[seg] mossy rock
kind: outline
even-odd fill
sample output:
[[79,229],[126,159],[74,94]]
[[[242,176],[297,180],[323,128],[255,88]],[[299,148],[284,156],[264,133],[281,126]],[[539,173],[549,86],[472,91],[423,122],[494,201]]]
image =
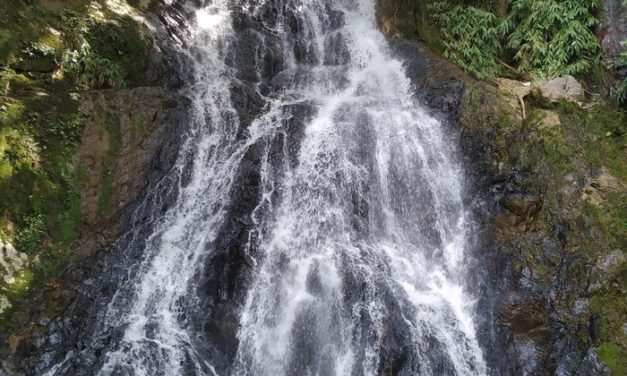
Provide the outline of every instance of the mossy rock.
[[51,47],[44,44],[34,43],[28,43],[21,51],[16,61],[11,64],[12,68],[19,72],[29,72],[50,73],[58,68],[58,64],[55,50]]

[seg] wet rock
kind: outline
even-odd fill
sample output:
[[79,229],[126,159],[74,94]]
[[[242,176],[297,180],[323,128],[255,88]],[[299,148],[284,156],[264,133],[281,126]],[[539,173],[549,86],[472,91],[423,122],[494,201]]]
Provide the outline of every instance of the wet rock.
[[586,353],[586,354],[579,366],[577,371],[579,375],[584,376],[611,375],[610,369],[600,360],[594,349],[590,348]]
[[336,35],[331,35],[325,40],[324,63],[326,65],[342,65],[347,64],[350,60],[350,55],[346,43],[342,34],[334,34]]
[[240,136],[244,135],[244,131],[251,123],[254,118],[258,115],[265,104],[265,102],[259,93],[251,86],[240,83],[233,83],[231,86],[231,99],[233,107],[237,110],[237,114],[240,121]]
[[508,326],[514,335],[522,337],[541,337],[547,329],[548,319],[542,309],[542,308],[532,303],[521,303],[523,302],[506,305],[502,311],[503,323]]
[[616,59],[622,50],[624,52],[624,47],[620,43],[627,39],[627,9],[620,0],[602,0],[601,15],[601,23],[599,32],[601,36],[602,46],[605,53],[611,59]]
[[458,120],[462,114],[464,97],[466,90],[464,83],[463,73],[450,63],[432,54],[424,44],[405,41],[389,40],[393,53],[404,60],[407,75],[416,89],[416,95],[428,105],[429,109],[450,120]]
[[532,375],[537,373],[541,363],[541,356],[536,345],[534,341],[526,340],[521,341],[519,340],[514,342],[517,349],[519,362],[522,365],[520,370],[520,374],[525,376]]
[[572,309],[572,314],[577,316],[586,313],[588,309],[589,305],[589,303],[587,299],[581,298],[580,299],[576,299]]
[[580,83],[573,77],[566,75],[568,76],[559,77],[551,80],[541,85],[537,86],[541,95],[551,101],[557,101],[561,99],[572,101],[576,101],[584,97],[584,90]]
[[562,357],[559,362],[557,366],[555,373],[556,376],[568,376],[573,375],[579,364],[580,359],[579,355],[573,352],[569,352],[569,353]]
[[[81,108],[87,115],[87,122],[76,159],[77,167],[84,166],[86,175],[81,187],[83,223],[79,245],[73,250],[71,263],[56,280],[46,286],[45,293],[35,295],[29,305],[32,309],[16,317],[14,325],[20,329],[8,337],[11,348],[0,348],[1,368],[9,369],[12,375],[40,375],[52,365],[68,356],[73,360],[59,374],[86,375],[109,339],[98,340],[93,352],[86,351],[84,355],[71,355],[79,349],[78,353],[88,345],[87,337],[98,321],[97,315],[128,273],[128,264],[123,268],[117,263],[138,259],[137,248],[131,248],[122,256],[112,244],[135,215],[142,225],[137,227],[134,236],[145,239],[154,218],[153,212],[160,210],[173,201],[170,195],[155,197],[147,187],[160,185],[169,187],[178,183],[162,178],[172,169],[189,123],[186,117],[189,110],[189,100],[176,91],[186,74],[191,72],[180,53],[177,35],[184,34],[185,25],[178,23],[176,0],[171,5],[161,4],[169,14],[162,17],[156,14],[146,15],[146,22],[154,22],[151,28],[156,41],[151,62],[148,66],[144,78],[137,80],[152,85],[121,90],[92,91],[84,94],[81,99]],[[119,245],[128,244],[130,238],[122,236],[118,241]],[[141,205],[143,197],[153,195]],[[176,194],[176,188],[167,191]],[[111,266],[105,272],[103,265]]]

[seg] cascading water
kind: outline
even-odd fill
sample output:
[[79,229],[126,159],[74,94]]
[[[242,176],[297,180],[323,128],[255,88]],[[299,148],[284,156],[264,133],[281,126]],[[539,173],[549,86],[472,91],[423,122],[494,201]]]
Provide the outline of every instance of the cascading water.
[[[103,343],[88,374],[155,375],[438,375],[442,374],[481,375],[487,373],[473,325],[473,301],[464,288],[469,222],[462,203],[463,175],[455,158],[455,142],[414,98],[401,61],[391,58],[385,39],[376,29],[374,0],[213,0],[197,12],[197,27],[190,52],[196,64],[193,87],[194,121],[171,176],[177,193],[176,202],[159,218],[147,240],[130,241],[129,248],[141,244],[141,261],[129,266],[128,276],[102,313],[101,323],[91,334],[93,343]],[[230,227],[232,213],[242,196],[253,202],[248,212],[238,214],[246,238],[241,248],[250,266],[243,298],[237,303],[237,348],[228,352],[204,327],[209,314],[203,311],[209,286],[200,282]],[[68,374],[70,356],[49,370],[50,375]],[[244,163],[255,165],[255,179],[241,177]],[[234,103],[234,91],[249,90],[246,103]],[[248,60],[240,52],[248,48]]]

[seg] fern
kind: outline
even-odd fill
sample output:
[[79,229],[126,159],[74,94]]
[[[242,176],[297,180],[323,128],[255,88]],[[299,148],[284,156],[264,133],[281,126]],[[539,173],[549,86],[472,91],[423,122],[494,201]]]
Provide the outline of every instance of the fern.
[[443,2],[437,2],[428,7],[443,37],[444,57],[454,62],[467,72],[480,79],[492,79],[501,72],[501,67],[497,62],[497,58],[501,51],[497,29],[497,17],[492,13],[475,7],[458,5],[452,6]]
[[118,65],[110,60],[99,55],[93,52],[88,43],[84,42],[80,48],[64,55],[62,66],[65,72],[75,76],[80,84],[88,88],[94,89],[123,87],[125,84]]

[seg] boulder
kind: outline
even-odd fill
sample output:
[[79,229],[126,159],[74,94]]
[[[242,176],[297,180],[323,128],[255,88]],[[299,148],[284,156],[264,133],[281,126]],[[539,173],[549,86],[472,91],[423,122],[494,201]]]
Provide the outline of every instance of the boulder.
[[551,101],[557,101],[562,99],[572,101],[578,100],[585,94],[582,85],[572,76],[567,75],[553,79],[537,87],[541,95]]
[[597,261],[596,266],[599,271],[607,275],[612,275],[619,271],[621,267],[625,264],[626,258],[624,252],[620,249],[615,249],[610,252],[599,257]]
[[505,197],[501,202],[504,207],[512,213],[522,218],[527,218],[534,215],[541,207],[541,200],[533,195],[529,194],[519,193],[514,193]]
[[610,170],[607,167],[603,166],[598,170],[593,172],[586,182],[581,194],[583,200],[598,206],[602,204],[604,200],[604,195],[613,191],[621,191],[625,189],[624,185],[618,178],[611,174]]

